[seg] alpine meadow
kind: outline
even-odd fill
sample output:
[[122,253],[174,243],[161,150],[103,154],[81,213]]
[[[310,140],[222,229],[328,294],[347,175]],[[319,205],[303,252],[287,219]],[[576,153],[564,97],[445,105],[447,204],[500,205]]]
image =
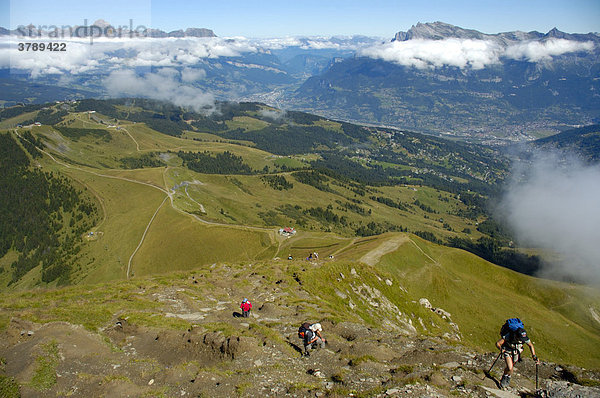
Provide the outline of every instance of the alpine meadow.
[[[71,37],[59,36],[46,21],[20,22],[21,9],[11,4],[11,24],[0,30],[0,391],[2,397],[455,397],[595,397],[600,395],[600,277],[598,241],[600,178],[599,34],[510,30],[493,34],[440,22],[419,23],[404,31],[392,30],[387,38],[365,35],[296,34],[290,19],[286,37],[217,36],[221,19],[208,17],[221,6],[205,6],[207,28],[178,29],[199,6],[178,4],[179,21],[159,1],[152,5],[154,28],[134,28],[101,20],[71,27]],[[361,5],[340,5],[340,16],[359,10],[384,16],[387,0],[368,9]],[[251,19],[257,12],[235,2]],[[66,52],[55,51],[52,42],[65,43]],[[310,5],[330,16],[329,6]],[[286,21],[281,6],[271,12]]]

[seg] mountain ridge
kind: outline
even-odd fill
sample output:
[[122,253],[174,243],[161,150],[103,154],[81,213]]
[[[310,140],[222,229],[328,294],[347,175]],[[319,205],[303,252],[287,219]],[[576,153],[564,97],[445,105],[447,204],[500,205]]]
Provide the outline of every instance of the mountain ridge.
[[[165,38],[170,37],[174,38],[193,37],[201,38],[208,37],[218,37],[212,29],[204,28],[191,27],[184,30],[180,29],[169,32],[154,28],[146,28],[143,32],[143,36],[154,38]],[[0,36],[26,36],[29,32],[29,36],[38,37],[46,36],[49,37],[59,29],[56,25],[54,30],[50,30],[46,25],[42,26],[37,26],[31,23],[27,25],[22,25],[17,28],[12,30],[0,26]],[[94,26],[101,28],[104,32],[108,27],[117,30],[123,27],[118,26],[114,26],[108,22],[102,19],[98,19],[93,23],[89,25],[74,25],[71,30],[77,32],[78,28],[88,28]],[[132,31],[126,27],[120,30],[120,34],[125,35],[135,31],[139,36],[139,32],[135,30]],[[88,37],[87,29],[81,37]],[[65,26],[60,28],[64,30]]]
[[592,162],[596,162],[600,161],[600,125],[597,124],[566,130],[555,135],[539,139],[531,142],[528,146],[545,149],[555,149],[577,153],[586,160]]
[[484,33],[474,29],[467,29],[454,25],[439,21],[431,23],[418,23],[414,25],[406,32],[402,31],[397,32],[391,41],[404,41],[420,39],[423,40],[439,40],[451,38],[483,40],[490,40],[505,45],[521,41],[536,40],[540,40],[552,38],[558,38],[570,40],[583,41],[589,40],[597,42],[600,41],[600,37],[596,34],[591,32],[586,34],[578,33],[568,33],[560,31],[555,27],[546,33],[541,33],[537,31],[524,32],[522,31],[516,31],[502,32],[491,34]]
[[[569,34],[553,29],[545,34],[537,32],[508,32],[491,35],[440,22],[415,25],[408,32],[399,32],[391,42],[366,50],[352,58],[347,58],[333,64],[321,74],[308,79],[294,92],[287,95],[289,105],[302,110],[359,122],[375,123],[437,134],[449,133],[467,140],[480,140],[493,144],[504,144],[512,140],[525,141],[556,133],[570,126],[595,123],[599,116],[599,97],[595,93],[599,90],[600,38],[597,34]],[[456,39],[447,45],[439,43],[445,39]]]

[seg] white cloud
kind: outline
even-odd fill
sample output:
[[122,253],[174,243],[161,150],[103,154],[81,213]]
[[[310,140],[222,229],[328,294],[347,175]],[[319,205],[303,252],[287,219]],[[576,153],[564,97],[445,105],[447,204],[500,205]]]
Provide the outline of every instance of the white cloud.
[[286,112],[281,110],[275,109],[260,109],[259,114],[260,116],[271,119],[275,121],[277,121],[281,120],[286,116]]
[[202,69],[197,68],[193,68],[185,67],[181,72],[181,80],[185,82],[193,82],[204,79],[206,76],[206,71]]
[[404,41],[395,41],[362,49],[359,54],[366,56],[391,62],[406,66],[416,67],[421,69],[448,66],[463,68],[481,69],[494,64],[499,64],[503,57],[514,59],[523,59],[532,62],[550,59],[555,56],[577,51],[592,51],[595,45],[591,42],[579,42],[560,39],[543,42],[531,41],[505,47],[491,40],[479,40],[450,38],[442,40],[425,40],[419,39]]
[[112,70],[124,67],[183,67],[196,65],[203,59],[215,59],[221,57],[233,57],[240,56],[245,53],[259,52],[259,47],[245,38],[230,39],[222,38],[115,38],[96,38],[92,45],[87,39],[69,38],[59,42],[66,42],[66,51],[61,52],[41,51],[18,51],[14,38],[5,36],[0,38],[0,66],[25,70],[30,72],[33,77],[54,73],[78,74],[87,72]]
[[[100,37],[94,39],[93,45],[85,38],[64,38],[68,50],[63,52],[35,51],[18,51],[12,37],[0,37],[0,66],[14,68],[27,71],[34,77],[50,74],[60,74],[103,73],[124,68],[151,67],[173,67],[182,68],[193,67],[207,59],[217,59],[221,57],[235,57],[267,50],[279,50],[290,47],[312,50],[327,49],[356,51],[361,55],[418,68],[433,68],[447,66],[477,69],[500,63],[504,59],[522,59],[533,62],[544,61],[556,56],[575,51],[591,51],[595,48],[592,42],[579,42],[560,39],[554,39],[543,42],[535,41],[523,42],[506,47],[492,40],[477,40],[452,38],[443,40],[419,40],[397,41],[373,45],[377,40],[373,38],[329,37],[249,39],[244,37],[226,38],[213,37],[209,38],[112,38]],[[193,77],[186,71],[184,81],[197,80],[201,75]]]
[[262,48],[274,50],[278,50],[283,49],[289,47],[298,47],[302,46],[303,42],[299,39],[294,37],[284,37],[280,38],[274,38],[258,39],[253,41]]
[[574,278],[579,281],[600,282],[600,245],[598,239],[598,227],[600,223],[600,208],[598,200],[600,196],[600,165],[590,166],[572,157],[567,160],[555,153],[539,152],[534,158],[532,164],[521,165],[517,169],[515,175],[524,175],[524,181],[514,181],[510,184],[502,201],[500,212],[516,232],[521,243],[534,245],[559,254],[560,260],[545,267],[542,271],[542,275]]
[[344,51],[355,51],[381,41],[382,40],[378,38],[362,37],[358,38],[352,37],[336,36],[332,37],[328,36],[313,36],[309,37],[287,37],[277,38],[255,39],[244,39],[258,47],[271,50],[280,50],[289,47],[298,47],[305,50],[315,50],[330,49]]
[[62,73],[77,74],[97,69],[102,56],[98,57],[90,50],[90,46],[79,42],[73,42],[67,43],[67,51],[62,52],[48,51],[19,51],[16,43],[10,44],[7,37],[0,39],[3,43],[0,52],[0,66],[27,71],[34,77],[47,74],[58,74]]
[[474,40],[467,40],[451,38],[443,40],[422,40],[394,41],[362,50],[360,54],[373,58],[378,58],[406,66],[413,66],[419,68],[425,68],[451,66],[462,68],[470,67],[474,69],[480,69],[486,66],[499,63],[499,57],[502,49],[492,41]]
[[588,52],[594,49],[594,42],[580,42],[561,39],[554,39],[543,42],[526,42],[513,45],[507,48],[504,55],[509,58],[516,59],[524,59],[531,62],[536,62],[550,59],[554,56],[558,56],[566,53],[583,51]]
[[110,96],[125,96],[138,97],[140,96],[149,98],[168,101],[179,106],[192,108],[197,111],[199,111],[207,106],[214,108],[214,98],[211,93],[207,93],[197,88],[181,84],[177,79],[180,75],[178,71],[168,68],[164,68],[155,73],[148,73],[144,75],[137,75],[133,70],[125,70],[113,71],[104,81],[105,86]]

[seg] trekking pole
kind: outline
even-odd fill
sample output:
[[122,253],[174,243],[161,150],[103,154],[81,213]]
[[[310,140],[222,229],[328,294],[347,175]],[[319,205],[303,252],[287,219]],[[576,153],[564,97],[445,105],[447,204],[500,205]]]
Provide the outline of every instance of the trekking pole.
[[536,360],[536,392],[537,394],[539,389],[538,384],[538,363]]
[[503,351],[500,351],[500,352],[494,361],[489,369],[485,374],[484,372],[484,378],[489,375],[491,371],[495,364],[498,360],[502,354]]

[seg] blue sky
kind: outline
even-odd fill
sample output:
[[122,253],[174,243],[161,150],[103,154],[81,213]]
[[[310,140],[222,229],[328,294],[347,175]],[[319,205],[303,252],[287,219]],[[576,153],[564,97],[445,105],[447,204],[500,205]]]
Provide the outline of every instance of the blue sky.
[[348,35],[359,34],[372,36],[391,37],[397,31],[406,30],[418,22],[442,21],[467,28],[475,29],[488,33],[516,30],[546,32],[554,27],[567,32],[587,33],[591,31],[600,32],[600,0],[517,0],[491,1],[485,0],[471,1],[463,0],[445,1],[441,0],[414,2],[383,0],[363,1],[314,0],[294,1],[279,0],[253,1],[228,0],[223,2],[179,0],[164,1],[154,0],[111,0],[81,1],[0,0],[0,26],[10,27],[32,23],[36,25],[81,25],[86,18],[90,23],[100,17],[115,25],[126,25],[132,18],[134,26],[141,25],[154,27],[168,31],[188,27],[204,27],[212,29],[220,36],[273,37],[296,35]]

